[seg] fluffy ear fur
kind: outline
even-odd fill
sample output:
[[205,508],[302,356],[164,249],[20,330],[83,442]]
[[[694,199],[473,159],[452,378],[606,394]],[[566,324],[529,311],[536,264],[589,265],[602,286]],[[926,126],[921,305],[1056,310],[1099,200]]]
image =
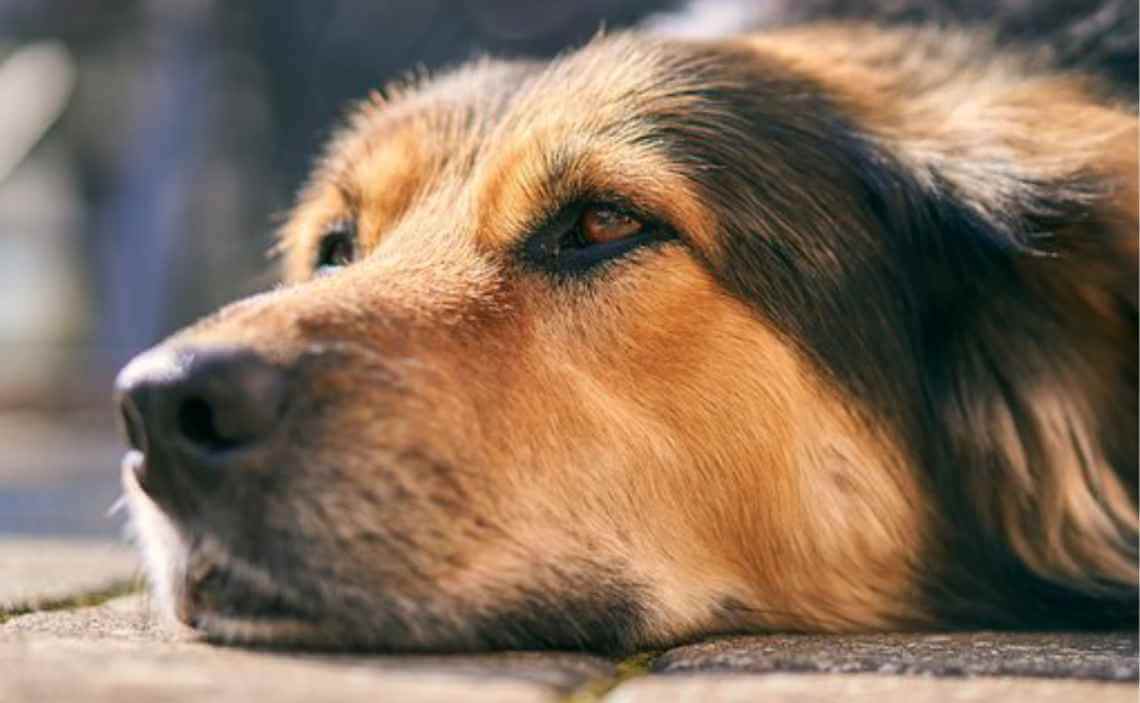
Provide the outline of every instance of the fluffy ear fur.
[[[991,35],[907,29],[884,33],[869,27],[835,26],[806,36],[794,29],[755,39],[750,45],[823,86],[846,136],[833,140],[826,159],[856,174],[848,216],[874,223],[879,239],[852,243],[831,259],[847,266],[839,296],[823,308],[829,323],[809,346],[852,392],[898,428],[927,472],[941,525],[928,551],[946,568],[929,568],[927,588],[946,622],[995,624],[1108,624],[1135,617],[1137,606],[1137,121],[1134,105],[1116,105],[1113,97],[1136,90],[1065,72],[1048,51],[1022,55],[998,50]],[[883,247],[884,269],[859,285],[851,260],[867,247]],[[801,147],[796,164],[808,164],[812,152]]]
[[[980,238],[978,249],[957,259],[954,284],[933,292],[923,325],[933,426],[925,434],[939,496],[945,497],[946,526],[958,541],[954,562],[967,571],[992,571],[992,577],[1013,587],[1009,614],[1033,622],[1056,607],[1075,623],[1092,624],[1135,615],[1137,590],[1137,399],[1136,216],[1119,206],[1120,200],[1136,201],[1135,179],[1106,168],[1107,152],[1081,165],[1083,183],[1044,180],[1031,186],[1032,200],[1005,203],[1000,220],[988,220],[967,208],[930,224],[968,238]],[[1135,123],[1118,147],[1135,154]],[[1057,140],[1054,148],[1075,147],[1071,141]]]
[[1043,79],[1003,84],[1001,73],[994,70],[983,89],[962,94],[941,120],[923,100],[896,100],[900,113],[874,137],[918,189],[876,208],[897,238],[901,232],[925,293],[919,325],[928,411],[920,441],[941,505],[952,573],[938,576],[959,595],[996,590],[998,608],[981,614],[974,597],[940,599],[959,621],[965,609],[993,623],[1112,624],[1135,616],[1137,608],[1137,166],[1137,124],[1134,112],[1100,105],[1087,84]]
[[997,43],[1005,47],[1018,44],[1044,47],[1050,55],[1050,62],[1062,69],[1096,73],[1118,84],[1121,93],[1135,103],[1137,96],[1137,51],[1138,5],[1129,0],[891,0],[688,0],[679,10],[651,16],[645,28],[665,35],[698,38],[726,37],[745,31],[820,22],[866,22],[882,27],[930,24],[948,27],[968,27],[993,33]]

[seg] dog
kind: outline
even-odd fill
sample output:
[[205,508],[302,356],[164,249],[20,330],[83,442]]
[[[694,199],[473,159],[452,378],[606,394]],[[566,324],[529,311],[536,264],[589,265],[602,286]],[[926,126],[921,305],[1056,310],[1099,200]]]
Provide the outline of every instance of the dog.
[[726,632],[1134,626],[1137,615],[1137,196],[1136,7],[1112,2],[1076,10],[1035,41],[1009,34],[1000,11],[982,28],[921,14],[803,17],[727,37],[677,38],[646,30],[611,33],[550,61],[482,60],[370,96],[332,140],[279,236],[285,284],[228,306],[131,361],[115,384],[129,444],[121,479],[158,602],[211,641],[251,645],[412,652],[554,647],[624,653]]

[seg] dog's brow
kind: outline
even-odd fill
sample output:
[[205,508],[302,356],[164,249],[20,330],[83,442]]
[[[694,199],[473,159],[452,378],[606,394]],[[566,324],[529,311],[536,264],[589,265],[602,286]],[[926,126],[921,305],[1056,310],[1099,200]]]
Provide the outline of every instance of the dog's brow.
[[[543,151],[533,143],[521,152],[529,155],[504,160],[492,165],[481,182],[476,183],[481,223],[478,238],[486,245],[494,247],[511,244],[570,202],[577,200],[615,201],[668,223],[699,244],[712,242],[713,230],[712,214],[701,207],[690,179],[682,167],[648,140],[624,140],[603,136],[596,136],[578,147],[566,145]],[[538,162],[539,168],[519,168],[521,157]]]
[[357,185],[348,173],[342,171],[338,171],[331,176],[330,183],[350,211],[355,212],[359,210],[360,206],[361,196]]

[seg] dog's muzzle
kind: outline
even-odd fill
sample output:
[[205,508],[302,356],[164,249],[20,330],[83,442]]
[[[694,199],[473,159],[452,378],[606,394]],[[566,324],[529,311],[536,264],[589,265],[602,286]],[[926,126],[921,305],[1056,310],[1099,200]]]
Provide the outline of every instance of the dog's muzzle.
[[279,432],[289,387],[287,371],[248,350],[188,348],[171,350],[160,348],[136,357],[118,376],[114,389],[129,446],[139,454],[132,463],[140,488],[163,509],[181,517],[190,517],[196,501],[208,498],[231,474],[251,471],[265,463]]

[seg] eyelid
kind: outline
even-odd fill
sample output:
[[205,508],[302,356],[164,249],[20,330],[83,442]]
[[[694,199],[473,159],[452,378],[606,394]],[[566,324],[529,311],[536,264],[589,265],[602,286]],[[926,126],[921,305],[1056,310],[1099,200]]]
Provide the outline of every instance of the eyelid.
[[356,236],[356,221],[354,217],[348,216],[344,216],[330,221],[319,230],[321,234],[319,238],[322,239],[334,234],[342,234],[349,235],[355,242]]
[[[677,235],[672,227],[658,218],[642,214],[639,208],[629,206],[624,198],[594,198],[573,200],[565,204],[532,230],[519,244],[518,255],[527,265],[558,276],[587,274],[597,266],[619,259],[644,246],[676,239]],[[574,247],[565,246],[567,235],[581,236],[577,233],[583,213],[590,207],[609,209],[638,221],[642,226],[638,233],[611,241]]]

